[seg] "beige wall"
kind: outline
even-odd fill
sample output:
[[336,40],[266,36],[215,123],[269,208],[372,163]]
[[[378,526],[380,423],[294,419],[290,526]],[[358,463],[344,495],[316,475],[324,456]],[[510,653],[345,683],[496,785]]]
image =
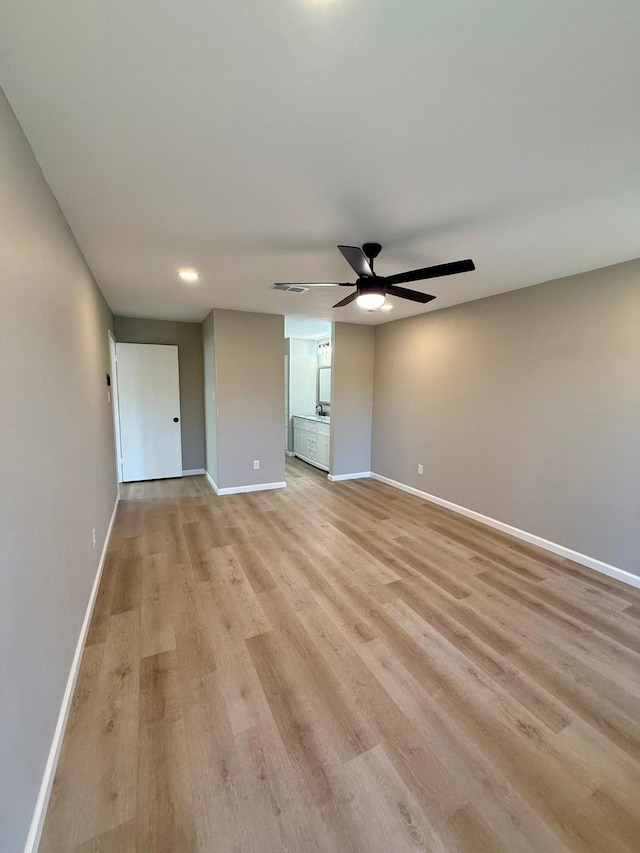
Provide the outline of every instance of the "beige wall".
[[116,316],[113,321],[116,338],[123,343],[158,344],[178,346],[180,393],[182,450],[183,469],[188,470],[205,468],[204,384],[203,371],[203,354],[202,323],[193,323],[140,319]]
[[[217,411],[215,434],[217,460],[217,486],[223,488],[285,482],[284,379],[284,321],[282,316],[216,309],[213,313],[213,363],[206,366],[207,373],[214,368]],[[207,358],[211,362],[210,327],[205,328],[205,347]],[[209,440],[212,414],[208,413],[207,435]],[[253,470],[253,459],[260,459],[260,470]]]
[[213,311],[212,310],[202,323],[204,372],[205,420],[206,452],[206,470],[216,484],[218,477],[217,452],[217,414],[214,327]]
[[[0,318],[0,472],[0,850],[13,853],[23,848],[42,778],[66,684],[116,496],[116,470],[112,414],[107,398],[106,377],[109,367],[107,331],[111,323],[111,313],[96,286],[14,116],[0,90],[0,276],[2,291]],[[92,548],[92,528],[96,529],[97,549]]]
[[348,323],[336,322],[333,327],[332,350],[331,454],[330,472],[333,476],[371,471],[371,444],[374,347],[375,332],[373,327]]
[[[373,471],[640,575],[640,261],[635,261],[379,326],[376,330],[373,436]],[[416,475],[417,464],[424,464],[424,476]]]

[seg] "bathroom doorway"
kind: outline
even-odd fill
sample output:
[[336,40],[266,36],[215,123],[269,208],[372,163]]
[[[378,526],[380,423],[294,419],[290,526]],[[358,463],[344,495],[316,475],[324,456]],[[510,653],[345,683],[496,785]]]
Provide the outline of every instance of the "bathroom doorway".
[[322,471],[329,472],[331,415],[332,322],[297,316],[285,316],[285,442],[286,454],[289,459],[294,457]]

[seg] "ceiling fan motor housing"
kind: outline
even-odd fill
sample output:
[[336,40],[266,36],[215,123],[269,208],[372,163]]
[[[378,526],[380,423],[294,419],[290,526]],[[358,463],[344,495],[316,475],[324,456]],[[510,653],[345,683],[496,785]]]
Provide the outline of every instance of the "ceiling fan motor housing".
[[385,294],[385,290],[384,281],[376,276],[374,278],[366,277],[359,278],[356,284],[358,294],[373,293]]

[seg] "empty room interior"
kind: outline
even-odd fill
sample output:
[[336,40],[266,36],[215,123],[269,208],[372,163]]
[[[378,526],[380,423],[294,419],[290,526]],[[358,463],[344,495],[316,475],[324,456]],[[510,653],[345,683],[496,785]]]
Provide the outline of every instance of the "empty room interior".
[[309,0],[126,3],[5,1],[0,9],[0,389],[0,853],[493,853],[636,852],[640,849],[640,23],[637,2]]

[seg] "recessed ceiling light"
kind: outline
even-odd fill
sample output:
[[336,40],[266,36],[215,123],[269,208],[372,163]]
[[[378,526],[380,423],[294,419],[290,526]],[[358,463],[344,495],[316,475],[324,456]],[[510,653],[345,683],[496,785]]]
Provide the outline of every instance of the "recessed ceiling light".
[[181,280],[187,282],[196,282],[199,278],[199,273],[194,269],[187,268],[178,270],[178,275]]
[[380,308],[379,310],[384,311],[389,311],[393,310],[393,305],[389,302],[385,302]]

